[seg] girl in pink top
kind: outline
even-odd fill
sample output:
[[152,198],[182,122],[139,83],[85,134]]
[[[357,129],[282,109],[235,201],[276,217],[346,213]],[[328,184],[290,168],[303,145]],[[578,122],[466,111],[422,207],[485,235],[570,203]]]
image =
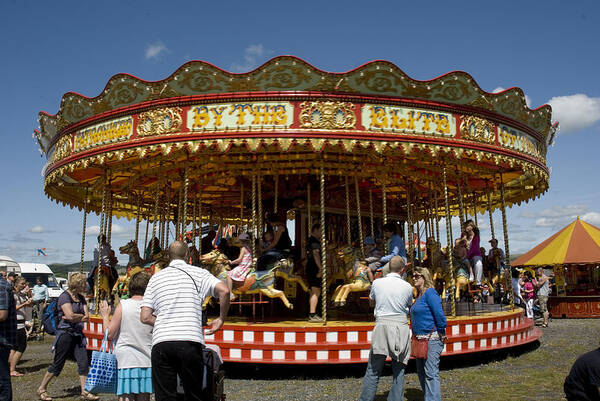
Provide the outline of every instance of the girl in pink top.
[[462,236],[466,241],[468,250],[467,257],[471,262],[471,264],[474,269],[475,277],[470,277],[470,280],[476,279],[476,285],[481,285],[483,270],[483,264],[480,246],[480,241],[479,230],[472,220],[467,220],[464,224],[464,232]]
[[234,281],[236,281],[235,287],[243,284],[247,275],[250,271],[252,267],[252,254],[250,248],[249,234],[243,233],[238,236],[238,239],[242,245],[240,251],[239,258],[229,262],[231,266],[236,265],[238,266],[228,272],[226,280],[229,288],[232,300],[236,298],[233,293]]
[[532,274],[528,271],[524,271],[523,297],[525,301],[526,311],[527,318],[533,319],[534,315],[533,314],[533,306],[535,299],[535,293],[533,279]]

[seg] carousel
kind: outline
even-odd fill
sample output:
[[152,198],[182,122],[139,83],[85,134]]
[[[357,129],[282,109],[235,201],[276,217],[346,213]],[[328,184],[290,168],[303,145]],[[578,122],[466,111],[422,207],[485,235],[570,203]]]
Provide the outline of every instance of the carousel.
[[[293,56],[280,56],[245,74],[233,74],[201,61],[187,62],[165,80],[150,82],[122,73],[111,78],[101,94],[92,99],[73,92],[64,94],[58,114],[39,113],[40,128],[34,133],[48,161],[44,169],[44,191],[50,199],[83,212],[83,233],[90,213],[98,215],[100,229],[110,245],[113,218],[135,219],[135,235],[128,244],[113,244],[129,256],[128,273],[113,286],[103,265],[96,271],[91,305],[126,294],[127,276],[140,269],[155,271],[168,263],[165,250],[175,238],[189,241],[193,261],[223,279],[229,267],[224,250],[201,236],[210,229],[218,231],[217,239],[234,247],[239,234],[249,234],[253,268],[237,293],[224,328],[205,340],[220,347],[224,361],[283,364],[327,364],[367,362],[374,323],[368,304],[369,279],[366,274],[364,237],[381,239],[383,224],[394,223],[408,243],[408,265],[426,264],[435,275],[448,317],[448,337],[443,356],[519,346],[537,340],[542,334],[513,302],[509,276],[489,275],[489,289],[503,287],[509,297],[506,305],[472,303],[482,288],[474,288],[451,256],[455,236],[448,217],[457,215],[461,222],[488,218],[494,238],[492,212],[501,210],[506,260],[510,260],[506,208],[535,199],[549,188],[545,154],[557,127],[551,125],[551,107],[527,108],[523,92],[516,87],[497,94],[483,91],[468,73],[452,72],[429,81],[415,81],[390,62],[373,61],[345,73],[324,72]],[[320,322],[308,322],[308,292],[305,270],[307,240],[314,223],[321,225],[321,267]],[[263,234],[270,229],[272,220],[288,230],[291,244],[284,257],[257,269]],[[98,348],[103,334],[102,319],[95,315],[85,328],[90,350]],[[81,261],[85,251],[85,237],[82,233]],[[207,300],[207,314],[211,313],[213,301]]]

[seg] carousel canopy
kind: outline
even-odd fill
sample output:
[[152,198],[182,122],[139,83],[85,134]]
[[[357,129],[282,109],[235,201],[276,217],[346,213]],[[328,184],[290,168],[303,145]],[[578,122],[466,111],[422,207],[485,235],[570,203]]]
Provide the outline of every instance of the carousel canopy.
[[440,211],[444,202],[443,186],[447,179],[450,213],[458,214],[460,201],[481,212],[501,206],[500,186],[508,206],[538,197],[548,189],[547,145],[557,127],[551,124],[551,108],[547,104],[534,110],[526,105],[523,92],[516,87],[494,94],[482,90],[468,73],[457,71],[426,81],[415,80],[387,61],[373,61],[344,73],[325,72],[293,56],[279,56],[250,72],[233,74],[202,61],[187,62],[164,80],[150,82],[124,73],[113,76],[98,96],[90,98],[71,91],[64,95],[57,114],[39,113],[40,129],[34,133],[47,159],[44,174],[44,189],[49,198],[67,205],[100,213],[103,204],[110,203],[111,214],[128,217],[155,215],[164,207],[174,217],[183,187],[188,188],[187,200],[198,201],[203,212],[226,216],[248,215],[252,177],[258,176],[263,199],[291,203],[296,199],[307,199],[311,184],[316,197],[315,177],[324,171],[329,199],[328,207],[344,207],[334,203],[347,188],[345,177],[356,179],[362,201],[372,195],[376,214],[385,190],[389,214],[406,215],[410,193],[416,219],[434,207]]
[[600,229],[581,220],[577,216],[576,220],[541,243],[517,259],[511,264],[514,266],[537,266],[546,265],[585,264],[600,263]]

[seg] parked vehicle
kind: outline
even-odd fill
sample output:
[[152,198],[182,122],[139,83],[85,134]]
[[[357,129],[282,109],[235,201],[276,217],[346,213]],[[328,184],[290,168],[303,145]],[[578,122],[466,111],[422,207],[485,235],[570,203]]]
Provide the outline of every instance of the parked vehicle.
[[65,290],[60,287],[50,267],[45,264],[37,263],[19,263],[21,270],[20,275],[24,277],[31,286],[34,286],[38,277],[40,277],[42,281],[48,288],[48,292],[51,299],[56,298]]
[[0,256],[0,266],[5,267],[6,267],[7,271],[7,273],[14,272],[18,274],[19,274],[21,269],[20,268],[19,264],[16,262],[11,258],[7,256]]

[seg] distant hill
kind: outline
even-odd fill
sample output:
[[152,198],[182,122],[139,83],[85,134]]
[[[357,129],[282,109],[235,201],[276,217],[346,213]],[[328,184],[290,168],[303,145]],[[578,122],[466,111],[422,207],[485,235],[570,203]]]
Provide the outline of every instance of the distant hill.
[[[67,277],[69,272],[78,272],[80,269],[80,261],[75,263],[68,264],[54,263],[48,265],[52,270],[56,276],[61,277]],[[92,261],[84,261],[83,268],[83,272],[90,272],[92,265]],[[120,274],[125,274],[125,267],[118,265],[116,267]]]

